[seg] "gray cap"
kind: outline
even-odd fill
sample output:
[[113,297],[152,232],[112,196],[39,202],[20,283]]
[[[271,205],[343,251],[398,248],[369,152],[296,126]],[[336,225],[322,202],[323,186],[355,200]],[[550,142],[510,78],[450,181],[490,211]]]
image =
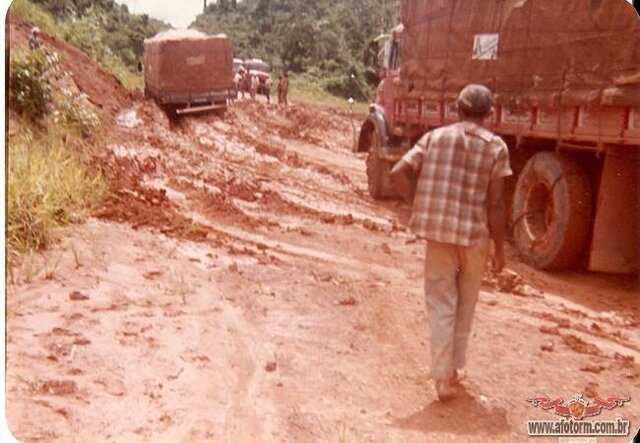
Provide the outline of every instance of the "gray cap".
[[493,104],[493,97],[491,91],[485,86],[477,84],[470,84],[463,88],[458,97],[457,104],[464,114],[474,117],[485,117],[489,112]]

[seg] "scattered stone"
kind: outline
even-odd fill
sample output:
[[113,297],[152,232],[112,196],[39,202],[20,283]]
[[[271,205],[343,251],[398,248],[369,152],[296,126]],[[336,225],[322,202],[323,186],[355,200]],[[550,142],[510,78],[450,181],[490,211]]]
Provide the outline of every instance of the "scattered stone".
[[336,215],[335,214],[327,213],[322,213],[320,216],[321,221],[324,223],[331,224],[335,223],[336,219]]
[[557,326],[549,326],[541,325],[539,329],[542,333],[554,335],[560,335],[560,332]]
[[393,252],[387,243],[383,243],[381,247],[382,247],[382,251],[386,254],[390,254]]
[[602,365],[588,365],[581,368],[580,367],[580,371],[584,372],[588,372],[596,374],[602,373],[601,372],[606,369],[606,367]]
[[598,389],[598,384],[593,382],[589,382],[585,387],[583,390],[584,395],[588,398],[595,398],[599,395],[598,392],[597,387]]
[[72,301],[84,301],[89,299],[89,297],[85,295],[78,291],[74,291],[69,294],[69,299]]
[[351,225],[354,223],[354,219],[351,213],[340,217],[340,222],[344,225]]
[[368,230],[375,232],[379,231],[381,229],[380,228],[376,223],[369,219],[365,219],[363,222],[363,227]]
[[274,372],[277,368],[277,362],[268,362],[265,366],[265,371],[268,372]]
[[408,244],[406,245],[417,243],[418,239],[416,236],[411,236],[405,240],[405,244]]
[[548,343],[543,343],[540,347],[541,350],[545,352],[553,352],[554,348],[554,343],[552,342],[546,342]]
[[45,380],[40,382],[37,389],[39,393],[46,395],[65,396],[73,394],[77,391],[77,387],[74,381]]
[[354,306],[357,304],[357,300],[352,296],[348,296],[347,298],[341,300],[338,304],[342,306]]
[[576,352],[589,355],[600,355],[601,353],[599,348],[593,344],[588,343],[576,336],[572,335],[564,335],[562,338],[564,344]]

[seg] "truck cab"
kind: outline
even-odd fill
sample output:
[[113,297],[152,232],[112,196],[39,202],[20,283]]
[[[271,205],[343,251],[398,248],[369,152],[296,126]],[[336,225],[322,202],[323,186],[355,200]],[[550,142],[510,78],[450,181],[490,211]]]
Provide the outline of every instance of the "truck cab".
[[258,91],[256,91],[260,94],[266,94],[266,85],[267,79],[271,79],[271,68],[270,64],[266,62],[259,58],[253,58],[244,60],[243,65],[245,69],[250,75],[256,75],[259,81]]

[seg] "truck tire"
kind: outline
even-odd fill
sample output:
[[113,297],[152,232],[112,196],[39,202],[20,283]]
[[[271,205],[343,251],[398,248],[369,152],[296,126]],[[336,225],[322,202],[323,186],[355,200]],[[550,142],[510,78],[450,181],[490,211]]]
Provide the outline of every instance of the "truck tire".
[[368,186],[368,190],[371,197],[375,199],[381,199],[393,192],[389,188],[391,166],[389,162],[380,158],[380,137],[375,129],[370,131],[369,140],[369,146],[368,155],[366,161],[366,169]]
[[592,197],[588,177],[580,165],[572,160],[552,152],[541,152],[536,154],[527,162],[518,179],[512,205],[511,217],[515,246],[525,262],[539,269],[551,270],[572,267],[579,265],[589,243],[592,221]]

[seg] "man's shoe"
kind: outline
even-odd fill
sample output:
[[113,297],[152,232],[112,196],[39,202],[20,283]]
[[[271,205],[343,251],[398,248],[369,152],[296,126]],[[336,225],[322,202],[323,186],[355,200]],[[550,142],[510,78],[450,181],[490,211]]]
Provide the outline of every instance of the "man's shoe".
[[435,384],[438,398],[439,401],[444,402],[448,401],[454,398],[456,394],[455,389],[451,385],[449,380],[437,380]]
[[466,377],[466,371],[463,369],[455,369],[450,379],[450,385],[456,388],[458,388],[462,386],[462,382]]

